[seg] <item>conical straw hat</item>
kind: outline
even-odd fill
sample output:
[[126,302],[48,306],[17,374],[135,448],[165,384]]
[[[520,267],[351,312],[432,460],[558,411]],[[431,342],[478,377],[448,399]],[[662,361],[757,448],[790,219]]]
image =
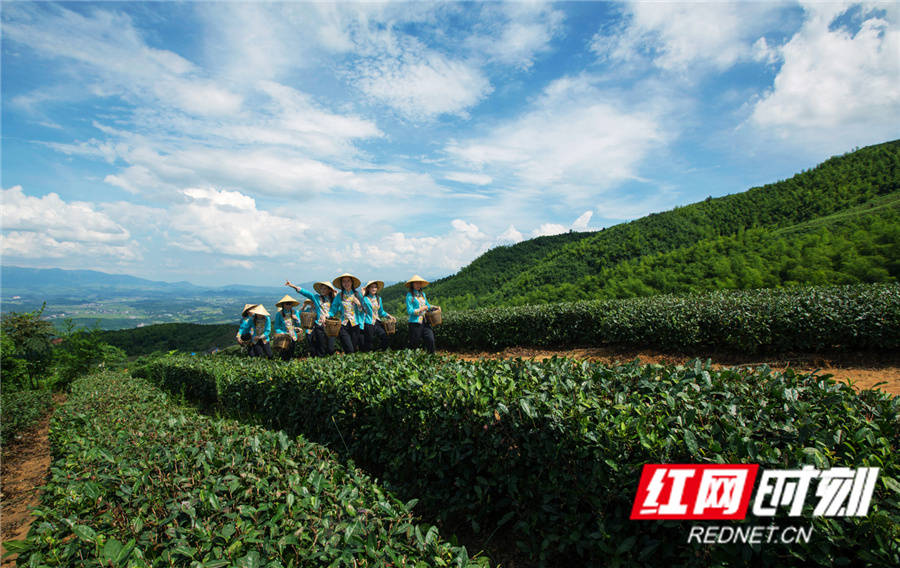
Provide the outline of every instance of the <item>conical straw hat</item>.
[[354,289],[358,288],[361,284],[361,280],[358,278],[348,273],[344,273],[333,280],[332,283],[337,290],[342,290],[341,281],[343,277],[350,277],[352,280],[352,288]]
[[326,291],[331,291],[336,294],[339,291],[329,282],[322,281],[314,283],[314,288],[320,295],[325,295]]
[[379,293],[384,287],[384,282],[379,280],[375,280],[367,282],[363,288],[364,292],[367,292],[370,285],[375,284],[377,285],[377,289],[376,293]]
[[268,316],[270,315],[263,305],[258,305],[251,309],[250,313],[253,314],[257,315]]
[[415,282],[421,282],[423,288],[427,286],[430,283],[418,275],[414,275],[411,279],[409,279],[406,283],[407,288],[411,288],[411,284]]
[[254,307],[258,305],[259,304],[245,304],[241,312],[241,315],[244,316],[249,309]]
[[279,306],[286,303],[292,304],[290,305],[294,306],[301,304],[299,301],[293,298],[289,295],[286,295],[274,305]]

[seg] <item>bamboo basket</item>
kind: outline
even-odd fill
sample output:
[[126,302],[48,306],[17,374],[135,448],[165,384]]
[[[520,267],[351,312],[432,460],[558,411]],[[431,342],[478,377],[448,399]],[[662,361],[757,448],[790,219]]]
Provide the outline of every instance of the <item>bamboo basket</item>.
[[442,318],[441,309],[438,307],[433,307],[426,312],[425,315],[428,321],[432,326],[436,326],[442,324]]
[[383,326],[385,331],[388,335],[393,335],[396,331],[396,319],[390,318],[391,319],[386,319],[380,320]]
[[310,329],[313,327],[315,320],[315,312],[300,312],[300,317],[301,327],[304,329]]
[[340,320],[335,318],[327,318],[324,323],[324,327],[326,335],[330,337],[337,337],[339,334],[341,326]]
[[292,339],[289,334],[278,334],[273,338],[272,345],[273,348],[279,350],[287,349],[289,346]]

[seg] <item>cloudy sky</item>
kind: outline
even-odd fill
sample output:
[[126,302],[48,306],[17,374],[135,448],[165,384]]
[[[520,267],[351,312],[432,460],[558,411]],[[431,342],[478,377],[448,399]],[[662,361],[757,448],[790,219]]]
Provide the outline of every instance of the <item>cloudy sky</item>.
[[43,3],[3,2],[2,13],[2,262],[9,265],[92,269],[201,284],[266,284],[324,279],[345,271],[393,282],[417,272],[430,278],[453,273],[489,248],[541,235],[605,227],[658,211],[784,179],[831,156],[900,137],[900,10],[898,3],[813,2],[645,3],[217,3]]

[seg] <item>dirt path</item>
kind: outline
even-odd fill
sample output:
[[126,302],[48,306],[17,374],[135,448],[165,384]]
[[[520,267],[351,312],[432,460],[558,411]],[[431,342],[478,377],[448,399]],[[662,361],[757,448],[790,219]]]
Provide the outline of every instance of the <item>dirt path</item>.
[[[0,513],[0,539],[4,541],[25,539],[34,518],[29,509],[39,504],[40,488],[45,482],[51,463],[50,448],[48,436],[51,411],[35,427],[23,434],[21,439],[4,448],[2,465],[0,469],[2,506]],[[2,561],[2,568],[15,566],[15,554]],[[65,401],[65,395],[53,394],[54,408]],[[4,547],[1,552],[7,552]]]
[[[446,353],[467,360],[510,358],[520,357],[541,360],[556,356],[566,356],[609,364],[629,362],[638,359],[643,363],[676,364],[685,364],[695,358],[711,359],[714,368],[742,366],[756,367],[765,364],[776,370],[783,370],[790,367],[797,371],[808,372],[816,371],[820,374],[831,374],[835,380],[844,381],[849,379],[857,390],[876,388],[895,395],[900,395],[900,354],[870,353],[850,353],[816,354],[792,353],[773,356],[738,356],[730,354],[707,353],[691,354],[666,353],[653,350],[634,350],[603,348],[589,348],[562,350],[517,348],[509,348],[497,353],[484,352],[466,353]],[[874,386],[882,381],[887,384]]]

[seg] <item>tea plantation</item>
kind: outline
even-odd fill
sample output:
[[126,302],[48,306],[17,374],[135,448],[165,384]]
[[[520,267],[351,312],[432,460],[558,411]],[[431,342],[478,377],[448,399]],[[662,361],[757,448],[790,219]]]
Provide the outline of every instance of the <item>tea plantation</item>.
[[[27,540],[5,544],[24,566],[511,566],[771,566],[900,565],[900,399],[872,389],[861,392],[823,376],[758,369],[717,370],[699,361],[685,367],[630,364],[612,367],[560,358],[539,362],[516,360],[467,362],[415,351],[399,351],[280,362],[225,355],[154,357],[127,373],[94,374],[74,381],[68,402],[57,410],[51,422],[52,470]],[[728,292],[448,312],[437,332],[439,348],[483,350],[517,346],[631,345],[688,351],[707,348],[748,353],[793,350],[900,350],[900,284]],[[689,521],[631,521],[629,517],[643,465],[652,464],[758,464],[765,469],[878,467],[880,472],[866,517],[814,517],[811,499],[800,517],[749,518],[731,527],[777,524],[814,528],[811,541],[773,546],[687,543]],[[14,402],[3,399],[3,441],[49,402],[37,395]],[[401,321],[392,346],[404,346],[407,332]]]
[[[714,370],[698,362],[688,367],[626,365],[614,368],[559,358],[540,363],[522,360],[466,362],[408,351],[300,361],[285,365],[266,361],[221,357],[168,356],[148,364],[138,374],[197,403],[327,445],[380,479],[403,499],[419,498],[425,518],[439,520],[446,529],[471,532],[502,547],[511,547],[536,565],[622,565],[737,566],[830,565],[859,562],[886,566],[900,563],[900,458],[900,399],[878,391],[855,392],[851,387],[818,376],[755,370]],[[819,467],[879,467],[881,471],[868,517],[850,519],[811,517],[809,503],[804,521],[815,526],[811,542],[779,547],[686,544],[687,524],[675,522],[636,522],[628,519],[642,467],[646,463],[759,463],[763,469],[795,469],[807,464]]]

